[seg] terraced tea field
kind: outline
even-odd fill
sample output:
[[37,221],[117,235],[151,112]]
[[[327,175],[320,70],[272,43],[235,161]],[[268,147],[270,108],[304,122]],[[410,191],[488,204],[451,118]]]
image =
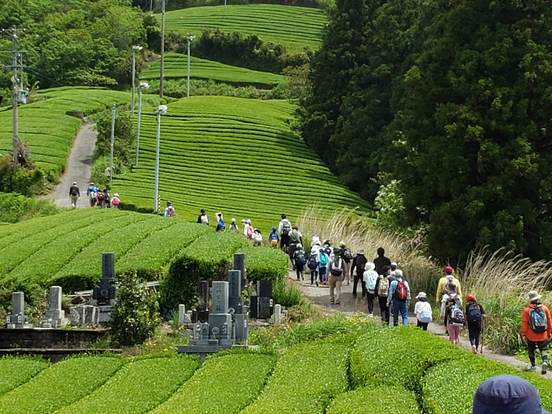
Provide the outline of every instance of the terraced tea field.
[[253,5],[236,5],[197,7],[171,11],[166,14],[166,24],[167,30],[181,33],[198,35],[207,30],[218,29],[224,32],[237,32],[249,35],[256,35],[264,41],[284,45],[288,52],[299,52],[306,48],[314,50],[318,48],[320,44],[322,31],[327,23],[327,17],[325,12],[319,9],[281,5],[255,4]]
[[[254,225],[268,230],[270,225],[277,223],[281,211],[296,216],[306,207],[315,204],[324,210],[331,211],[345,207],[367,209],[366,203],[357,195],[343,187],[312,150],[307,147],[291,129],[290,124],[295,107],[287,101],[263,101],[226,97],[194,97],[170,103],[167,116],[162,117],[160,168],[160,195],[163,203],[168,200],[175,203],[177,214],[193,220],[199,208],[206,208],[213,221],[215,211],[223,211],[228,222],[232,216],[237,218],[250,217]],[[152,113],[143,117],[143,133],[139,168],[114,180],[113,189],[124,195],[124,202],[146,209],[152,209],[156,119]]]
[[[242,84],[251,84],[266,87],[270,87],[286,81],[284,76],[267,72],[263,72],[229,65],[195,57],[191,57],[191,78],[213,80],[219,82]],[[187,56],[182,54],[174,53],[168,53],[165,57],[165,78],[172,79],[179,79],[186,78],[187,70]],[[142,80],[159,79],[160,63],[157,61],[147,67],[140,76]]]
[[[57,174],[61,173],[65,167],[72,143],[81,124],[81,120],[73,116],[67,115],[67,111],[76,111],[88,114],[100,111],[110,106],[114,103],[121,104],[131,101],[128,93],[97,88],[73,88],[69,87],[46,90],[39,94],[41,100],[19,107],[19,124],[20,136],[24,142],[30,144],[32,160],[38,165]],[[11,137],[12,131],[11,124],[12,110],[5,110],[0,112],[0,155],[11,150]]]

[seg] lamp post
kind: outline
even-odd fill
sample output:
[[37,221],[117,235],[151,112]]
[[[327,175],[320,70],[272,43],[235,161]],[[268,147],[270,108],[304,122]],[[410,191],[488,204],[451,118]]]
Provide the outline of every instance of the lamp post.
[[191,42],[193,41],[194,37],[195,36],[189,35],[186,37],[187,41],[187,97],[191,96],[190,95],[190,84],[191,64]]
[[114,150],[115,128],[116,110],[116,106],[114,103],[112,106],[112,117],[111,130],[110,151],[110,171],[109,169],[110,184],[112,183],[113,173],[113,166]]
[[160,140],[161,120],[161,116],[167,113],[167,105],[159,105],[157,112],[157,122],[156,145],[155,172],[154,193],[154,212],[159,212],[158,194],[159,196],[159,169],[160,147]]
[[136,152],[135,167],[138,167],[139,159],[140,142],[141,126],[142,101],[142,92],[149,88],[149,84],[146,82],[140,82],[138,89],[138,112],[137,125],[136,148]]
[[132,46],[132,79],[131,100],[131,111],[132,117],[134,114],[135,97],[136,77],[136,52],[142,51],[143,47],[141,46]]

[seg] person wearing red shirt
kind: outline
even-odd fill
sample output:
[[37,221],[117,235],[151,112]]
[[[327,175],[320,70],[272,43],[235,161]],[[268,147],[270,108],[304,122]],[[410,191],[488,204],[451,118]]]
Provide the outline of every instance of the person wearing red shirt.
[[528,371],[536,371],[535,358],[535,350],[539,349],[542,359],[542,375],[546,374],[548,366],[547,346],[552,336],[552,317],[550,311],[547,306],[540,303],[541,296],[535,290],[528,293],[530,303],[523,311],[521,316],[522,322],[522,337],[527,346],[529,359],[531,364]]

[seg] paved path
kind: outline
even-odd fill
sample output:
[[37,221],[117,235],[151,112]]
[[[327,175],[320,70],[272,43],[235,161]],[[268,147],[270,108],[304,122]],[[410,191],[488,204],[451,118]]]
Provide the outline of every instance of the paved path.
[[[297,281],[295,273],[290,271],[289,277],[295,284],[299,286],[303,294],[319,307],[323,314],[329,315],[339,313],[350,315],[354,313],[364,313],[368,317],[368,312],[366,299],[362,297],[362,291],[359,283],[357,288],[358,296],[355,298],[352,293],[353,284],[347,285],[345,281],[342,288],[341,305],[336,305],[330,304],[329,288],[325,286],[320,286],[310,285],[310,274],[306,273],[304,277],[304,281]],[[483,352],[483,356],[490,359],[507,364],[521,370],[525,369],[527,364],[514,357],[495,353],[484,346]],[[444,326],[435,323],[431,323],[428,328],[428,332],[441,337],[445,340],[449,340]],[[468,339],[464,336],[465,332],[463,332],[459,345],[465,348],[471,350],[471,346]],[[379,308],[375,300],[374,318],[379,319]],[[415,317],[411,316],[409,319],[410,324],[416,324]],[[552,379],[552,374],[550,371],[546,376],[548,379]]]
[[86,123],[82,127],[78,133],[73,145],[65,171],[59,183],[48,197],[51,200],[59,207],[70,207],[69,189],[72,183],[76,181],[81,192],[81,196],[77,204],[79,208],[88,207],[88,200],[86,196],[86,190],[90,181],[91,173],[91,169],[97,136],[94,125]]

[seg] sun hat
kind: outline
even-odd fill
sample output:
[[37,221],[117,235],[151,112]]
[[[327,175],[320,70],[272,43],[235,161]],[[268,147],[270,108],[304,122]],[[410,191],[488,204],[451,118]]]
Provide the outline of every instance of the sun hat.
[[541,298],[541,294],[540,296],[537,291],[533,290],[528,293],[529,301],[531,302],[542,299]]
[[75,183],[74,181],[72,185],[77,185],[77,184],[76,180]]
[[119,194],[118,193],[114,193],[114,197],[119,197]]
[[472,414],[549,414],[542,408],[540,397],[534,386],[520,377],[509,375],[498,375],[487,380],[479,386],[474,396]]
[[339,244],[340,247],[346,247],[346,245],[344,241],[341,241]]
[[475,295],[472,293],[468,293],[468,295],[466,297],[466,301],[468,302],[472,302],[476,300]]
[[454,271],[453,267],[449,265],[448,265],[444,267],[444,273],[447,274],[452,274]]
[[403,277],[403,273],[402,270],[398,269],[397,268],[394,272],[394,276],[397,278],[399,278]]
[[420,299],[422,298],[427,299],[427,296],[425,292],[419,292],[417,296],[416,295],[416,299]]

